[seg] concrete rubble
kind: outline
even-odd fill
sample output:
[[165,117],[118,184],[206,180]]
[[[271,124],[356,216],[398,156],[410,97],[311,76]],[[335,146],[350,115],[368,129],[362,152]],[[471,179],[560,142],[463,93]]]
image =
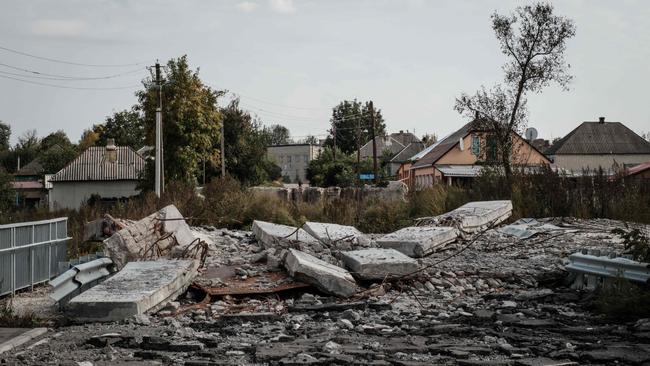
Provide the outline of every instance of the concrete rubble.
[[393,249],[383,249],[374,248],[344,252],[341,253],[344,263],[354,276],[364,280],[380,280],[390,276],[406,275],[418,270],[418,265],[417,261]]
[[124,268],[111,278],[71,299],[66,306],[65,311],[70,318],[78,322],[104,322],[121,320],[148,312],[158,310],[184,292],[196,274],[200,263],[196,260],[172,260],[161,259],[154,261],[129,262]]
[[431,218],[426,218],[420,219],[420,223],[424,225],[451,226],[458,228],[463,233],[472,233],[477,232],[491,226],[497,225],[509,218],[512,213],[512,202],[508,200],[500,200],[495,201],[478,201],[468,203],[450,212]]
[[[67,323],[0,357],[0,364],[127,365],[145,364],[182,365],[434,365],[638,365],[650,363],[650,318],[616,322],[594,312],[594,293],[571,289],[566,268],[568,256],[583,249],[621,252],[625,249],[621,238],[610,230],[627,225],[614,220],[539,219],[530,227],[535,235],[513,235],[512,231],[496,227],[470,239],[452,237],[458,242],[437,247],[445,251],[421,249],[424,255],[416,260],[387,248],[351,246],[351,250],[330,248],[304,231],[304,241],[284,238],[299,228],[285,229],[257,222],[252,231],[218,229],[210,226],[189,228],[193,235],[207,242],[207,255],[199,274],[187,290],[168,296],[157,306],[123,320],[79,325]],[[413,232],[431,230],[428,236],[446,228],[434,226],[418,226]],[[149,289],[155,275],[133,285]],[[126,270],[132,262],[103,286]],[[383,281],[388,273],[396,275]],[[418,270],[412,276],[400,277]]]
[[363,247],[368,247],[371,241],[367,236],[353,226],[348,226],[328,223],[306,222],[303,227],[305,231],[318,240],[329,245],[333,245],[340,249],[349,249],[360,246]]
[[386,235],[376,240],[380,247],[385,248],[394,249],[410,257],[422,257],[432,253],[438,249],[456,240],[459,232],[454,228],[450,227],[419,226],[407,227]]

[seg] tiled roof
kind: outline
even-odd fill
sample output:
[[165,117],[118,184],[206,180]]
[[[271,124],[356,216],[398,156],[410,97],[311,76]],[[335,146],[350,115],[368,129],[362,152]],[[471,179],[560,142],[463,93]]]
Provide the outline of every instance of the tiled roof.
[[391,159],[391,162],[402,163],[408,161],[411,157],[424,149],[424,144],[421,142],[412,142],[398,153]]
[[576,155],[605,154],[650,154],[650,143],[619,122],[584,122],[545,151],[545,155],[553,155],[572,154]]
[[130,147],[122,146],[116,147],[116,159],[112,163],[108,157],[106,146],[94,146],[89,148],[65,167],[54,175],[50,180],[51,182],[72,181],[103,181],[126,180],[137,180],[145,167],[145,160]]

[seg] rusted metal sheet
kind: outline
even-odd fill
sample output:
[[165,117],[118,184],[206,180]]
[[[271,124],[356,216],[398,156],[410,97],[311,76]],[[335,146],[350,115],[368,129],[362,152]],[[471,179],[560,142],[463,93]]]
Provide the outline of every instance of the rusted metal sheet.
[[[304,283],[295,281],[285,272],[263,272],[259,275],[248,277],[244,279],[235,275],[234,267],[226,266],[220,267],[213,267],[206,270],[194,284],[198,288],[204,291],[211,296],[237,295],[260,294],[267,294],[296,289],[309,287],[309,285]],[[206,286],[205,283],[212,279],[217,279],[222,282],[222,286]]]

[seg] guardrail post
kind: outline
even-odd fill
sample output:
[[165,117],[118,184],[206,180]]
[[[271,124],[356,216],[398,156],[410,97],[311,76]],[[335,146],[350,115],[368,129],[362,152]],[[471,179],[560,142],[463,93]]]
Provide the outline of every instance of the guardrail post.
[[10,236],[11,240],[9,241],[11,242],[10,247],[12,248],[10,256],[11,264],[11,279],[10,283],[11,287],[11,292],[12,298],[15,294],[15,289],[16,283],[15,279],[16,275],[15,250],[15,227],[13,227],[10,231]]

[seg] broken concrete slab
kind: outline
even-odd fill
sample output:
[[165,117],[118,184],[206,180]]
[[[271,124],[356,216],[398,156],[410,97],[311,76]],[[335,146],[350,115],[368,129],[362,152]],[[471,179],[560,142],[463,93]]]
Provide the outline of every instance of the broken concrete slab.
[[328,244],[349,243],[353,246],[368,246],[370,243],[370,239],[364,234],[353,226],[339,225],[330,223],[306,222],[303,229],[312,236],[320,241]]
[[456,229],[451,227],[417,226],[412,227],[407,227],[386,235],[376,241],[378,245],[383,248],[394,249],[410,257],[422,257],[432,253],[457,239],[458,234]]
[[320,242],[304,230],[291,226],[276,224],[268,222],[255,220],[252,226],[252,231],[256,239],[267,248],[278,246],[278,245],[283,246],[300,243],[311,244],[317,244]]
[[357,287],[354,279],[348,271],[340,267],[330,264],[308,254],[291,248],[285,260],[285,267],[291,276],[298,280],[312,285],[326,293],[344,297],[349,297],[355,293]]
[[383,249],[374,248],[340,253],[346,266],[353,274],[357,278],[368,280],[382,279],[387,276],[394,275],[405,275],[413,272],[418,269],[418,265],[417,261],[394,249]]
[[170,255],[173,248],[184,249],[196,240],[190,228],[177,208],[173,205],[170,205],[138,221],[129,223],[122,229],[116,232],[110,237],[104,240],[104,254],[113,260],[116,267],[120,270],[127,263],[134,260],[153,259]]
[[78,322],[101,322],[122,320],[136,315],[159,310],[167,303],[183,293],[197,274],[199,262],[195,260],[172,260],[161,259],[154,261],[130,262],[119,272],[111,278],[71,299],[65,309],[66,315]]
[[426,225],[445,226],[452,226],[457,228],[464,232],[473,233],[498,224],[506,220],[512,213],[512,202],[509,200],[497,200],[493,201],[477,201],[468,203],[450,212],[431,218],[422,219],[421,223]]

